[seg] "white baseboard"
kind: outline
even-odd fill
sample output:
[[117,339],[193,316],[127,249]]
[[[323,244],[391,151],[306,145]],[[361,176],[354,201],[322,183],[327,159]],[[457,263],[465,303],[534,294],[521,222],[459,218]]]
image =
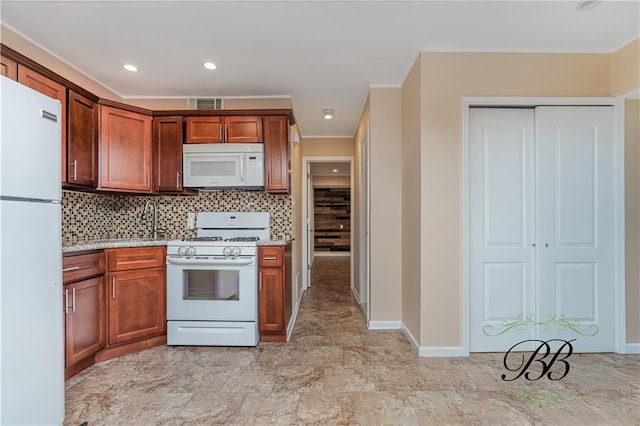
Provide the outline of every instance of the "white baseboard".
[[419,357],[463,357],[467,356],[464,351],[462,347],[419,347]]
[[420,357],[464,357],[468,356],[462,347],[426,347],[419,346],[419,342],[405,324],[401,321],[370,321],[368,327],[370,330],[381,329],[401,329],[410,341],[412,345]]
[[314,257],[350,257],[350,252],[314,252]]
[[379,329],[381,330],[386,329],[401,329],[402,327],[402,322],[400,321],[370,321],[368,325],[368,328],[372,330]]
[[420,353],[420,349],[418,341],[406,325],[402,322],[401,324],[401,328],[404,333],[410,341],[414,348],[418,354]]
[[459,357],[468,356],[464,351],[462,347],[420,347],[418,341],[406,325],[402,322],[402,329],[405,334],[410,341],[416,351],[420,357]]
[[355,287],[352,287],[351,289],[354,296],[355,297],[358,304],[358,305],[362,304],[360,302],[359,294],[356,291]]
[[304,290],[301,290],[298,299],[293,309],[292,315],[291,319],[287,328],[286,339],[287,343],[289,341],[297,319],[297,315],[299,310],[300,303],[302,299],[303,293],[304,295]]
[[640,354],[640,343],[627,343],[625,349],[625,354]]

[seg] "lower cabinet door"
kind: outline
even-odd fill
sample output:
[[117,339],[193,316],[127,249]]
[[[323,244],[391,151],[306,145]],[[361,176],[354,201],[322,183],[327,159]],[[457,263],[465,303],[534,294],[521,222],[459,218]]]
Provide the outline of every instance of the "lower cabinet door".
[[63,305],[65,309],[65,367],[69,367],[94,354],[105,347],[106,341],[105,276],[101,276],[69,284],[64,286]]
[[283,280],[283,273],[281,268],[260,268],[259,301],[259,327],[260,331],[282,331],[284,328],[284,309],[283,302],[284,298],[283,289],[284,285]]
[[109,321],[109,335],[108,344],[112,345],[131,341],[163,333],[166,329],[164,268],[152,268],[154,269],[135,270],[112,273],[108,277],[108,288],[107,292]]

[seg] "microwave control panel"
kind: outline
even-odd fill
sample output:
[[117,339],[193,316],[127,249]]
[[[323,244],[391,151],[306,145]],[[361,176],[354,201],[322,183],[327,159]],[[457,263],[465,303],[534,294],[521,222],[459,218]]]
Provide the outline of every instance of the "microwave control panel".
[[245,155],[247,160],[246,183],[250,185],[254,184],[261,187],[264,183],[263,172],[263,155],[260,153],[249,153]]

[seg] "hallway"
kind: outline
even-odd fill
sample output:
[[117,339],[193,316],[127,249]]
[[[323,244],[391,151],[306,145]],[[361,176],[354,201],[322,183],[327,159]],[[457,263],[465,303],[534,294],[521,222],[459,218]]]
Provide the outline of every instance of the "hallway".
[[640,357],[608,354],[572,355],[571,374],[559,381],[540,380],[531,382],[521,379],[508,383],[499,378],[505,371],[502,363],[504,354],[475,354],[468,358],[419,358],[401,330],[367,330],[364,318],[349,287],[349,257],[319,257],[314,264],[312,286],[304,294],[291,340],[287,343],[262,343],[256,348],[184,347],[158,347],[95,365],[67,382],[67,425],[77,425],[86,420],[90,425],[221,424],[420,424],[424,425],[463,424],[580,424],[585,425],[640,424]]

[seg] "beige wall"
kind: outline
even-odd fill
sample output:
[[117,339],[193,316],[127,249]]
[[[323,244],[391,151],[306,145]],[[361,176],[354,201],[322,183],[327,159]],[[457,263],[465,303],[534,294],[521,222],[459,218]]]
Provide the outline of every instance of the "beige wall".
[[421,311],[421,266],[420,262],[421,244],[421,198],[420,187],[421,173],[421,151],[420,142],[422,137],[420,121],[421,115],[421,61],[417,60],[404,82],[401,90],[402,98],[402,242],[402,321],[416,339],[420,339]]
[[370,242],[371,250],[370,255],[371,321],[399,321],[402,316],[402,216],[401,208],[402,200],[401,127],[401,88],[372,88],[370,92],[370,203]]
[[612,55],[611,96],[619,96],[628,93],[636,89],[640,88],[640,38],[639,38],[620,49]]
[[462,160],[461,151],[462,129],[462,97],[470,96],[610,96],[611,54],[524,54],[502,53],[438,53],[426,52],[421,54],[421,84],[422,168],[421,185],[422,205],[421,220],[422,310],[420,344],[429,347],[458,347],[462,345],[462,196],[461,192]]
[[626,302],[627,326],[626,335],[628,343],[640,343],[640,337],[640,99],[625,101],[625,186],[626,246]]
[[320,157],[343,156],[354,156],[354,138],[307,138],[303,137],[301,143],[302,157]]

